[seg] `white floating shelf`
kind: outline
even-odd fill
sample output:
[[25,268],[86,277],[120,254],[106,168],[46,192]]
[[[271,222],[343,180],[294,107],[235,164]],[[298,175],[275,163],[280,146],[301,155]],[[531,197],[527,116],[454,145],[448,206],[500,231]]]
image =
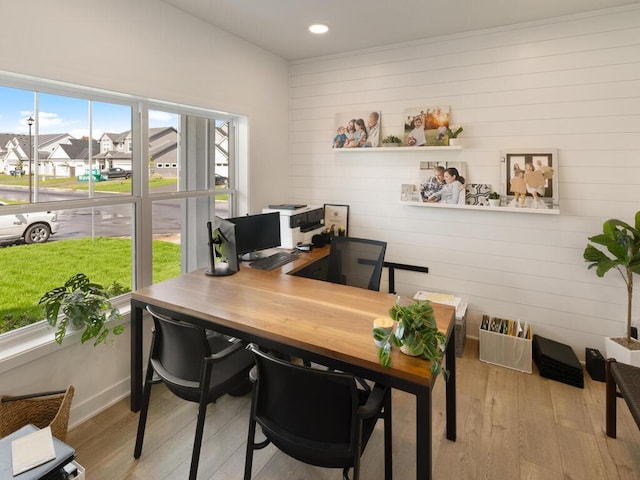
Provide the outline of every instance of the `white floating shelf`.
[[447,151],[462,150],[462,146],[428,146],[416,147],[403,146],[399,147],[370,147],[348,148],[335,148],[331,151],[338,152],[351,152],[349,153],[358,152],[379,152],[383,151],[388,152],[410,151],[414,152],[419,151]]
[[515,207],[510,207],[504,206],[496,207],[476,205],[446,204],[408,201],[400,201],[401,204],[409,206],[434,208],[464,209],[497,212],[505,212],[527,214],[537,214],[556,215],[560,214],[559,208],[547,209],[549,208]]

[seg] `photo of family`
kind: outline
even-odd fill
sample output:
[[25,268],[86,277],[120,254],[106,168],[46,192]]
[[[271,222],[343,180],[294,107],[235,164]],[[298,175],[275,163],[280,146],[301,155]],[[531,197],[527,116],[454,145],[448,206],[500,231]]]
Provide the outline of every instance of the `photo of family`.
[[434,162],[424,161],[420,163],[420,174],[421,182],[418,190],[419,194],[418,201],[430,203],[451,204],[460,204],[464,205],[466,201],[466,164],[465,162]]
[[557,208],[558,204],[557,181],[557,159],[553,150],[537,152],[503,152],[504,178],[508,202],[507,206],[522,208]]
[[448,145],[447,127],[449,126],[450,110],[448,106],[434,106],[436,107],[418,108],[407,110],[405,115],[404,130],[404,144],[408,146],[444,146]]
[[357,114],[340,114],[336,115],[336,125],[333,139],[332,148],[351,148],[378,147],[380,142],[379,136],[380,128],[380,111],[370,111]]

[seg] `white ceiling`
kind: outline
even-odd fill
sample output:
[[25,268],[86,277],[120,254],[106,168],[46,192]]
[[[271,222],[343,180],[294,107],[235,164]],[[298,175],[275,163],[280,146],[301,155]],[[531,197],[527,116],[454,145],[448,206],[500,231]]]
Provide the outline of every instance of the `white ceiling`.
[[[252,0],[162,0],[181,10],[289,60],[313,57],[417,40],[438,36],[502,26],[625,5],[639,3],[631,0]],[[313,23],[326,23],[330,28],[330,32],[321,36],[310,34],[306,28]]]

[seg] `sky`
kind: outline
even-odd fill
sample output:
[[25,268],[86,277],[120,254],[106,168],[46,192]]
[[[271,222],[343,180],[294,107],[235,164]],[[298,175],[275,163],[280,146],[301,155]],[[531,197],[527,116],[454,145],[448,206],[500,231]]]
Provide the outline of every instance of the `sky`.
[[[89,135],[89,104],[87,100],[71,97],[40,93],[38,108],[39,112],[37,126],[39,134],[62,133],[67,133],[76,138],[81,138]],[[35,120],[34,107],[34,92],[30,91],[0,86],[0,133],[29,134],[27,120],[31,115]],[[115,133],[120,133],[131,129],[131,107],[123,105],[92,101],[93,133],[93,138],[98,139],[104,132]],[[150,127],[177,126],[177,115],[171,113],[155,111],[149,111],[149,118]],[[35,123],[32,128],[32,133],[35,134]]]

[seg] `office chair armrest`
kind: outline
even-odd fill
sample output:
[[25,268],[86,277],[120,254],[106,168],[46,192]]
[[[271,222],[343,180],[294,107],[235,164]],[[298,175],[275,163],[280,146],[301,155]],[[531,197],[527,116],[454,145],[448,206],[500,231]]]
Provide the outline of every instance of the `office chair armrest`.
[[366,403],[358,408],[356,412],[359,417],[366,418],[370,418],[379,414],[381,408],[388,389],[388,387],[379,384],[375,384],[370,394],[369,395]]
[[245,348],[245,344],[238,339],[234,339],[229,346],[218,352],[207,357],[207,360],[210,361],[216,362],[221,360],[238,350]]

